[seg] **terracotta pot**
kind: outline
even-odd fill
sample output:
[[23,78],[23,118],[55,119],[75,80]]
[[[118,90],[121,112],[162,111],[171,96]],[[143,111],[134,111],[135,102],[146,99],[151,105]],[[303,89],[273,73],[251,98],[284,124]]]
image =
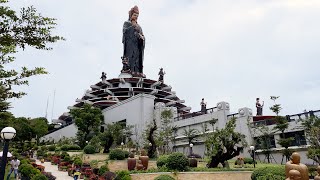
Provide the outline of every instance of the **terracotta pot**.
[[189,161],[189,166],[192,167],[197,167],[197,159],[193,158],[190,158]]
[[145,171],[148,167],[149,156],[148,158],[148,156],[140,156],[139,159],[139,161],[140,159],[143,166],[143,168]]
[[136,159],[134,158],[128,158],[127,163],[129,172],[130,171],[131,171],[135,169],[136,165]]

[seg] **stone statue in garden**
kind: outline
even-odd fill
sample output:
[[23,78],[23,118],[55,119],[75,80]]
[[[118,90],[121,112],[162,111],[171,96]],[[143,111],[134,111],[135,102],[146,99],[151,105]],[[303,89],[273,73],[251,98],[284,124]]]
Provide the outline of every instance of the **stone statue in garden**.
[[123,57],[127,57],[128,61],[132,75],[133,74],[143,75],[143,60],[144,56],[145,38],[142,29],[138,23],[139,10],[137,6],[134,6],[129,12],[129,18],[128,20],[124,22],[123,29],[123,35],[122,42],[124,46],[124,47]]
[[[290,173],[288,173],[292,170],[296,170],[299,171],[301,176],[301,180],[309,180],[308,168],[307,167],[305,164],[300,163],[300,157],[299,153],[295,152],[291,154],[291,160],[286,163],[285,168],[286,174],[286,178],[290,178]],[[296,173],[291,172],[294,174]]]
[[285,179],[288,180],[301,180],[301,173],[297,170],[290,170],[289,173],[289,177]]
[[317,176],[314,177],[314,180],[320,180],[320,166],[318,166],[317,169],[317,174],[318,172]]

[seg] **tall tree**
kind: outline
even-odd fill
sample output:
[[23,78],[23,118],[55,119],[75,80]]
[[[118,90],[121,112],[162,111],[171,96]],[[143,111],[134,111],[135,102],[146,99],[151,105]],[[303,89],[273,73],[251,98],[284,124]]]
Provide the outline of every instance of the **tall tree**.
[[99,130],[104,118],[101,109],[92,106],[88,104],[84,104],[81,108],[73,109],[70,112],[71,115],[78,129],[77,136],[79,143],[80,146],[83,147],[86,145],[86,141],[90,141],[89,133],[98,134]]
[[11,86],[29,85],[28,78],[31,76],[43,74],[47,74],[46,70],[41,67],[37,67],[30,69],[22,66],[20,70],[8,68],[10,63],[14,63],[15,59],[13,55],[21,49],[24,50],[27,46],[42,50],[51,50],[47,43],[54,43],[64,38],[51,34],[56,25],[56,20],[52,18],[44,17],[33,7],[22,8],[19,14],[7,6],[8,0],[0,0],[0,111],[6,111],[9,107],[9,103],[6,101],[11,98],[20,98],[27,93],[14,91]]
[[171,110],[169,109],[167,110],[163,110],[161,113],[161,124],[158,138],[157,139],[157,143],[161,148],[163,152],[161,153],[165,154],[170,152],[169,143],[172,142],[173,138],[173,128],[174,130],[172,123],[173,114]]
[[32,129],[34,134],[35,139],[36,138],[38,144],[40,138],[48,133],[48,123],[47,119],[43,117],[38,117],[40,118],[35,118],[30,120]]
[[247,144],[245,140],[245,135],[241,134],[242,133],[235,132],[236,122],[236,118],[232,118],[226,123],[225,128],[220,129],[216,128],[216,130],[208,135],[205,144],[207,150],[207,154],[210,158],[210,162],[208,163],[208,167],[211,168],[217,167],[219,163],[224,164],[228,160],[239,155],[243,148],[247,146]]
[[16,141],[20,141],[21,143],[25,141],[31,141],[32,137],[33,137],[34,131],[33,126],[32,128],[30,119],[23,117],[18,117],[20,118],[16,118],[13,120],[12,127],[14,127],[18,133],[17,132],[16,137],[12,140]]

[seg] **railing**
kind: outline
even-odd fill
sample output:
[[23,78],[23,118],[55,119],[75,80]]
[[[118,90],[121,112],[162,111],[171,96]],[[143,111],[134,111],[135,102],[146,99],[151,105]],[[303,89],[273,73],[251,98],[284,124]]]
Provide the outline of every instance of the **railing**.
[[236,118],[238,117],[239,113],[235,113],[227,115],[227,119]]
[[178,121],[189,118],[195,117],[206,114],[210,114],[214,112],[216,112],[214,111],[218,108],[216,107],[211,107],[213,108],[209,108],[204,111],[200,111],[184,114],[179,116],[175,118],[174,117],[174,121]]
[[[299,114],[287,115],[285,116],[288,122],[296,121],[308,118],[312,116],[316,116],[320,117],[320,110],[315,110],[317,111],[312,111],[300,113]],[[271,125],[276,124],[276,120],[273,118],[269,119],[266,119],[258,121],[256,121],[252,123],[254,126],[261,125]]]

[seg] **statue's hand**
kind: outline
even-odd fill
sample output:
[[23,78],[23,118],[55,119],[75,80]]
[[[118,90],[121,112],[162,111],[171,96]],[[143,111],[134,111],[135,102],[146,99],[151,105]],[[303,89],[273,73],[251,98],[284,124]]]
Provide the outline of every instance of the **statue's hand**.
[[145,40],[144,36],[143,35],[139,33],[140,38],[143,40]]

